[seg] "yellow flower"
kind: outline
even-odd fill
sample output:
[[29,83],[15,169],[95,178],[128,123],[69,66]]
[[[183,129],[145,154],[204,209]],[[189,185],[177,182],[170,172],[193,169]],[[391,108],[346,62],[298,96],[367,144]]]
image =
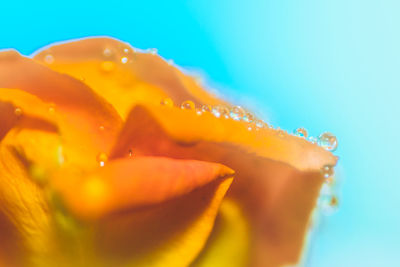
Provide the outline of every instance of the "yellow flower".
[[51,46],[39,52],[32,58],[24,57],[13,51],[0,52],[0,234],[0,266],[258,266],[285,266],[299,261],[312,211],[327,172],[336,164],[336,157],[322,148],[303,139],[272,128],[241,108],[235,107],[212,95],[199,86],[195,79],[161,58],[152,51],[137,51],[126,44],[110,38],[91,38]]

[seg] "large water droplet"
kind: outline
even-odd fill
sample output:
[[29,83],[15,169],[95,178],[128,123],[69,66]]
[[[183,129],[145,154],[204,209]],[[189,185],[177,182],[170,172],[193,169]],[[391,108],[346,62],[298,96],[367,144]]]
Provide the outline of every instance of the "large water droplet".
[[318,139],[318,144],[325,149],[329,151],[335,151],[338,145],[338,142],[336,136],[331,133],[327,132],[321,134]]
[[22,109],[18,107],[16,109],[15,107],[14,114],[17,116],[21,116],[22,114]]
[[297,128],[297,129],[293,131],[295,132],[293,132],[295,136],[306,138],[308,137],[308,133],[306,129],[304,128]]
[[243,108],[239,106],[236,106],[232,108],[230,112],[230,117],[235,120],[241,120],[245,114],[245,110]]
[[167,98],[163,99],[160,103],[161,105],[169,107],[173,107],[174,105],[173,100],[170,98]]
[[100,167],[103,167],[108,159],[108,158],[107,154],[106,154],[102,152],[101,154],[100,152],[97,156],[97,162],[99,163]]
[[107,73],[112,72],[115,68],[115,63],[111,61],[103,61],[100,66],[100,67],[102,71]]
[[53,55],[49,54],[47,54],[44,58],[44,62],[47,64],[52,64],[54,62],[54,58]]
[[333,176],[334,174],[334,166],[330,165],[324,165],[321,169],[321,174],[322,174],[324,178],[329,178]]
[[195,105],[193,101],[189,100],[187,100],[181,103],[181,109],[184,109],[191,110],[195,109]]

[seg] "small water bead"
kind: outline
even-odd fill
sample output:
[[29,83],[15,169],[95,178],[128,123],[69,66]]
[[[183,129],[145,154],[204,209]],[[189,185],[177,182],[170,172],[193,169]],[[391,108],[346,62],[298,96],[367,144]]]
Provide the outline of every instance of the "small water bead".
[[121,59],[121,63],[124,64],[126,64],[128,62],[128,58],[126,57],[122,57]]
[[202,108],[196,108],[196,114],[198,115],[202,115],[203,111]]
[[235,120],[241,120],[245,114],[245,110],[243,108],[239,106],[236,106],[232,108],[230,112],[230,117]]
[[123,51],[123,52],[127,54],[128,52],[129,54],[129,49],[128,48],[124,48]]
[[295,132],[293,132],[295,136],[306,138],[308,137],[308,133],[306,129],[304,128],[297,128],[297,129],[293,131]]
[[50,114],[54,114],[55,112],[55,107],[54,106],[50,106],[48,109],[48,110]]
[[221,105],[217,105],[212,108],[212,113],[215,117],[220,118],[229,118],[229,109],[226,107]]
[[106,57],[111,57],[113,54],[112,50],[109,48],[105,48],[103,51],[103,55]]
[[47,54],[44,58],[44,62],[47,64],[52,64],[54,62],[54,58],[53,55],[49,54]]
[[321,173],[323,176],[323,177],[327,179],[328,178],[332,177],[334,174],[334,166],[330,165],[324,165],[321,169]]
[[150,48],[146,51],[149,51],[147,52],[153,55],[156,55],[158,52],[159,51],[155,48]]
[[101,154],[100,152],[97,156],[97,162],[99,163],[100,167],[102,167],[106,164],[105,163],[108,159],[108,158],[107,154],[106,154],[102,152]]
[[263,120],[257,119],[255,122],[255,126],[260,129],[260,128],[264,128],[268,126],[267,125]]
[[174,105],[173,100],[170,98],[167,98],[163,99],[160,103],[161,105],[169,107],[173,107]]
[[101,125],[100,127],[99,125],[99,130],[102,131],[106,130],[105,129],[105,127]]
[[22,114],[22,109],[18,107],[16,109],[15,107],[14,114],[17,116],[21,116]]
[[195,109],[195,105],[193,101],[189,100],[187,100],[181,103],[181,109],[191,110]]
[[336,136],[331,133],[327,132],[321,134],[318,139],[318,144],[325,149],[329,151],[335,151],[338,145],[338,144]]
[[133,152],[132,149],[129,149],[128,154],[129,152],[129,157],[132,157],[133,156]]
[[107,73],[112,72],[115,68],[115,63],[111,61],[104,61],[102,62],[100,67],[102,71]]
[[316,144],[318,141],[319,140],[315,137],[311,136],[309,138],[308,136],[308,141],[312,143],[312,144]]
[[249,112],[246,112],[244,116],[243,115],[243,120],[250,123],[254,121],[255,118],[253,114]]
[[201,109],[203,113],[206,112],[212,112],[212,106],[210,105],[209,105],[206,104],[202,105]]

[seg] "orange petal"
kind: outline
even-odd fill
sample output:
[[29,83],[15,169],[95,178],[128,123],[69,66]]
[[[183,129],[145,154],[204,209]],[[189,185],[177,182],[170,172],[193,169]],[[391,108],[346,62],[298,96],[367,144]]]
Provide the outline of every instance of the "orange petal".
[[212,229],[221,202],[233,178],[221,178],[213,181],[189,193],[162,203],[138,210],[117,214],[106,218],[100,225],[96,232],[97,255],[100,255],[101,262],[107,266],[146,266],[153,267],[158,266],[162,267],[167,266],[181,267],[188,266],[198,255],[203,248]]
[[78,178],[75,182],[71,178],[67,179],[64,177],[69,175],[62,171],[55,187],[59,189],[65,197],[67,203],[73,211],[82,217],[93,218],[121,210],[139,208],[164,202],[173,198],[187,194],[197,188],[205,185],[216,179],[232,176],[234,172],[220,164],[189,160],[176,160],[167,158],[151,157],[135,157],[131,158],[118,160],[105,163],[105,166],[83,179]]
[[[125,118],[133,105],[139,103],[149,103],[158,104],[163,99],[168,97],[178,104],[186,100],[191,100],[198,104],[204,103],[213,104],[222,102],[198,86],[193,78],[183,73],[177,68],[169,64],[157,55],[135,51],[129,44],[109,38],[85,38],[77,41],[54,45],[36,54],[34,59],[47,65],[54,70],[71,75],[77,79],[81,79],[98,93],[106,98],[117,110]],[[48,59],[49,55],[53,59],[50,64]]]
[[208,113],[199,116],[193,111],[162,107],[150,106],[138,106],[132,110],[122,131],[118,142],[114,148],[111,158],[117,158],[126,155],[123,149],[129,147],[138,155],[168,156],[173,158],[188,159],[194,159],[221,163],[233,169],[236,177],[228,196],[238,203],[242,208],[251,225],[253,242],[263,250],[253,249],[256,255],[252,255],[252,260],[260,264],[265,264],[264,259],[268,259],[266,266],[278,266],[284,264],[292,264],[298,261],[303,245],[308,222],[324,179],[319,170],[325,165],[336,165],[336,158],[332,154],[317,146],[297,137],[284,134],[272,129],[264,129],[249,131],[246,124],[242,122],[222,118],[218,119]]
[[[80,142],[86,146],[84,150],[94,158],[97,153],[108,151],[109,147],[118,131],[121,123],[121,119],[110,104],[97,95],[87,86],[69,76],[57,73],[40,64],[35,62],[31,59],[20,56],[16,51],[5,51],[0,53],[0,88],[9,88],[22,90],[39,98],[45,102],[54,104],[56,110],[60,112],[71,125],[76,125],[76,137]],[[98,129],[102,126],[102,132]]]

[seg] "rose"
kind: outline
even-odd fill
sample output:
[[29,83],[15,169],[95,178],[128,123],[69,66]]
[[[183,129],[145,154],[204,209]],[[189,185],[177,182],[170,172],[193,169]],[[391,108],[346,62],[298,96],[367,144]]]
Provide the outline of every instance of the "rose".
[[298,262],[300,257],[311,214],[325,176],[329,176],[337,160],[332,154],[304,139],[273,129],[239,107],[233,107],[203,90],[194,79],[172,64],[164,61],[152,51],[142,52],[134,50],[127,44],[108,38],[93,38],[55,45],[37,53],[33,58],[24,57],[13,51],[0,52],[0,230],[2,241],[0,245],[0,264],[7,266],[229,266],[281,266]]

